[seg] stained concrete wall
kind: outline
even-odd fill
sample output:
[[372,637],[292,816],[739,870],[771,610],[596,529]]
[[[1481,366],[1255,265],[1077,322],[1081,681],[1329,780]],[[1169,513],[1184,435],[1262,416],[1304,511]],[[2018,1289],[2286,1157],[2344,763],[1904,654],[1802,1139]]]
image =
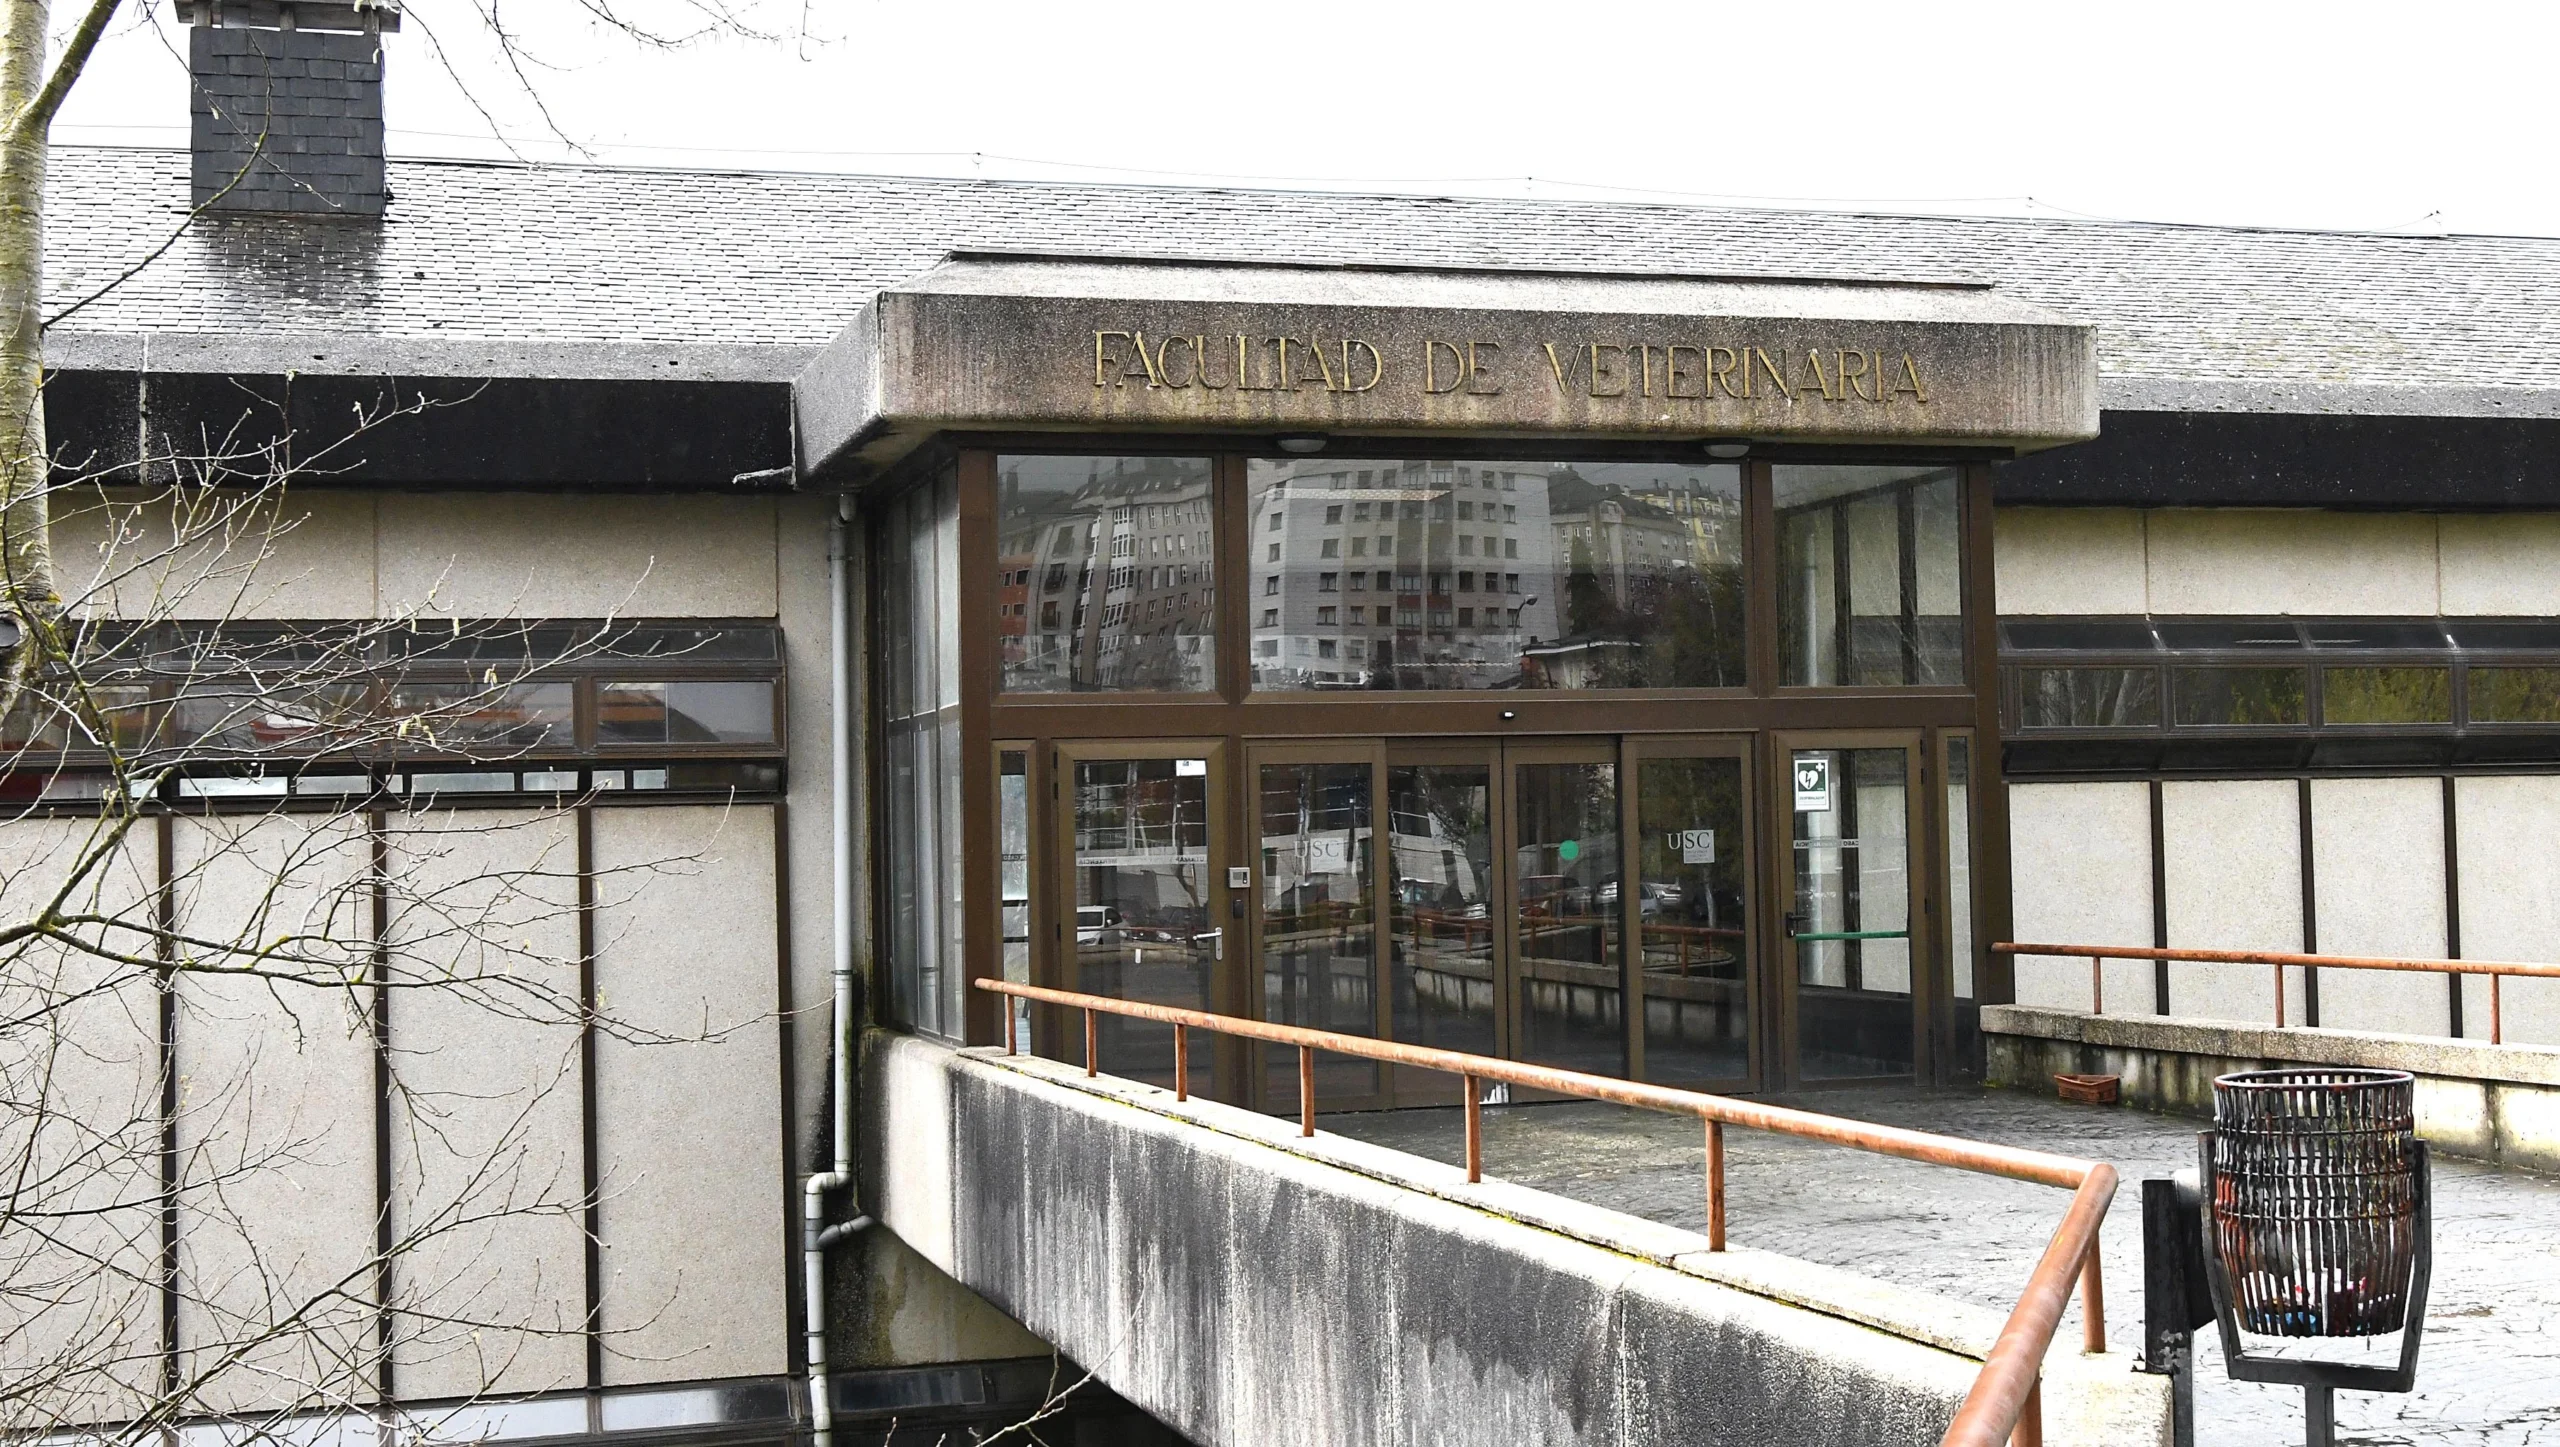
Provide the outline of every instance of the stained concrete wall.
[[[880,1113],[873,1158],[884,1230],[1057,1345],[1116,1391],[1205,1447],[1467,1442],[1752,1444],[1926,1442],[1941,1436],[1999,1325],[1989,1313],[1760,1252],[1708,1253],[1695,1235],[1495,1181],[1467,1186],[1462,1172],[1332,1136],[1299,1142],[1291,1124],[1029,1059],[954,1050],[904,1036],[876,1038],[866,1092]],[[2046,1362],[2048,1442],[2165,1442],[2166,1393],[2118,1357],[2079,1358],[2066,1345]]]
[[[241,526],[268,550],[262,559],[243,546],[151,553],[172,537],[170,517],[126,494],[69,494],[58,509],[56,550],[72,606],[136,615],[151,607],[179,619],[346,619],[423,614],[436,617],[773,617],[779,612],[782,501],[768,497],[379,493],[313,489],[283,492]],[[105,543],[117,526],[133,534],[109,553]]]
[[2211,1119],[2213,1079],[2235,1071],[2321,1065],[2404,1070],[2414,1075],[2418,1134],[2447,1153],[2560,1173],[2560,1050],[2332,1029],[2278,1029],[2178,1018],[2124,1019],[2029,1007],[1990,1006],[1982,1012],[1987,1077],[1992,1083],[2048,1093],[2055,1073],[2098,1073],[2118,1075],[2125,1104]]

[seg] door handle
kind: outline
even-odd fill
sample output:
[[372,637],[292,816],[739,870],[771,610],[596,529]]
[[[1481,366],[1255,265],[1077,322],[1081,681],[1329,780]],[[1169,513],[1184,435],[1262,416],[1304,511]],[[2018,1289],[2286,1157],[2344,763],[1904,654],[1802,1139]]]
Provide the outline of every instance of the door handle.
[[1800,933],[1804,920],[1801,914],[1794,912],[1788,912],[1783,915],[1782,923],[1784,935],[1792,939]]

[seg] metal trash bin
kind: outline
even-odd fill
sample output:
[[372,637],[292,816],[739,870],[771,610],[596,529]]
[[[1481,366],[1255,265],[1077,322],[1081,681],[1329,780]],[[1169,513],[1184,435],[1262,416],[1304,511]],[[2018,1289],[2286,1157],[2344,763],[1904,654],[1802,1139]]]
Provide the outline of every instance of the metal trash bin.
[[[2215,1080],[2215,1129],[2199,1136],[2205,1268],[2231,1378],[2297,1384],[2306,1387],[2310,1443],[2322,1447],[2333,1439],[2333,1390],[2407,1391],[2413,1383],[2431,1263],[2429,1163],[2426,1147],[2414,1134],[2414,1079],[2406,1072],[2345,1068],[2240,1072]],[[2398,1368],[2249,1352],[2242,1334],[2279,1338],[2351,1338],[2403,1334]]]

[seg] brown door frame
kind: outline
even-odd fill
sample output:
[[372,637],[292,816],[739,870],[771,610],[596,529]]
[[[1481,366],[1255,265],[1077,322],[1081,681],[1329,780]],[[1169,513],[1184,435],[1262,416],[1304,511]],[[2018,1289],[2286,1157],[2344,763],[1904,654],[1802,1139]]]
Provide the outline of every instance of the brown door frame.
[[1783,1090],[1828,1089],[1904,1079],[1901,1075],[1809,1082],[1802,1077],[1798,989],[1801,969],[1783,919],[1792,907],[1796,881],[1793,818],[1792,757],[1797,751],[1899,749],[1905,753],[1905,851],[1912,1004],[1912,1081],[1932,1079],[1932,1023],[1939,994],[1933,919],[1944,913],[1930,907],[1937,891],[1922,767],[1929,743],[1929,731],[1920,729],[1774,730],[1769,734],[1768,803],[1763,816],[1776,866],[1763,875],[1771,959],[1771,1029],[1774,1047],[1761,1074],[1768,1088]]
[[[1247,1001],[1236,947],[1237,907],[1224,872],[1235,857],[1227,741],[1205,738],[1057,739],[1050,741],[1050,769],[1056,806],[1053,812],[1048,886],[1056,973],[1065,989],[1079,989],[1062,932],[1075,920],[1075,807],[1071,789],[1077,763],[1118,760],[1204,758],[1207,770],[1208,853],[1206,895],[1210,916],[1221,933],[1207,1009],[1216,1013],[1244,1014]],[[1230,1103],[1243,1099],[1245,1061],[1240,1042],[1220,1034],[1213,1049],[1209,1095]],[[1082,1044],[1065,1039],[1072,1031],[1052,1031],[1068,1058],[1077,1058]]]

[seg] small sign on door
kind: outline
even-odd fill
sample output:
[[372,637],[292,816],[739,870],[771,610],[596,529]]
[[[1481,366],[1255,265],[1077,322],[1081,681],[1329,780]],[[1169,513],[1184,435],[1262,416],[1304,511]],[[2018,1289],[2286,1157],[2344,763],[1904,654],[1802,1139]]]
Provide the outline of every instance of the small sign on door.
[[1309,875],[1346,874],[1351,868],[1350,838],[1342,835],[1315,835],[1306,841],[1306,870]]
[[1831,759],[1825,755],[1798,755],[1793,762],[1795,812],[1828,812],[1831,808]]
[[1713,864],[1715,860],[1715,832],[1712,828],[1672,831],[1670,842],[1678,852],[1683,864]]

